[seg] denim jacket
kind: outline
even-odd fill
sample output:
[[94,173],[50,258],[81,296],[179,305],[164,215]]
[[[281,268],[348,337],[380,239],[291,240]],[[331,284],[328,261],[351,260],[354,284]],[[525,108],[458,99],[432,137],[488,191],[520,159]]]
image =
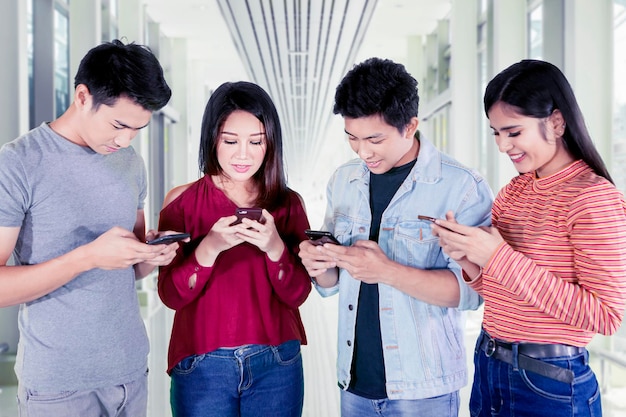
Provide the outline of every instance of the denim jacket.
[[[463,337],[464,323],[462,310],[476,309],[482,304],[482,298],[464,283],[459,265],[443,253],[436,237],[431,234],[431,223],[417,218],[418,214],[441,218],[451,209],[459,223],[470,225],[489,225],[493,195],[486,181],[477,173],[437,150],[431,142],[420,137],[420,149],[416,163],[382,215],[378,244],[390,259],[401,264],[421,269],[449,269],[457,276],[460,289],[460,302],[458,308],[441,307],[418,300],[390,286],[379,284],[380,320],[387,393],[389,399],[413,399],[428,398],[456,391],[468,382]],[[329,181],[327,189],[327,207],[324,222],[325,230],[331,231],[343,245],[353,245],[357,240],[368,240],[371,221],[369,198],[369,171],[362,160],[355,159],[338,168]],[[346,270],[340,269],[339,282],[334,288],[315,287],[324,298],[339,292],[339,313],[337,369],[339,385],[346,390],[349,384],[354,344],[356,316],[360,282],[352,277]]]

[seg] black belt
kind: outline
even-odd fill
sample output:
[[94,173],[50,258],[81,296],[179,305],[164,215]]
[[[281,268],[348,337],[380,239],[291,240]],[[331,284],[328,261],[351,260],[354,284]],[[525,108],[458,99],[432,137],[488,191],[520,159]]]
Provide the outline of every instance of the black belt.
[[[518,343],[518,367],[555,380],[567,383],[571,383],[574,379],[574,375],[573,371],[544,362],[536,358],[560,357],[577,355],[584,352],[586,348],[559,344],[550,344]],[[486,356],[494,358],[509,364],[513,366],[513,359],[512,344],[504,342],[492,338],[484,331],[481,333],[479,346]]]

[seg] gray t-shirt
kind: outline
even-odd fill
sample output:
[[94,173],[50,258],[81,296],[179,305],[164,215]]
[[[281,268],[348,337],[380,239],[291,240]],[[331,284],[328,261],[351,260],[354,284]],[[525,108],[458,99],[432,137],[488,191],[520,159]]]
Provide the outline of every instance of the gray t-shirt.
[[[0,148],[0,226],[21,228],[13,255],[17,265],[33,265],[49,260],[92,241],[115,225],[133,231],[138,209],[143,208],[147,188],[145,166],[140,156],[130,147],[108,155],[101,155],[89,148],[76,145],[58,135],[45,123]],[[16,369],[21,384],[32,390],[51,391],[89,389],[126,383],[137,379],[146,373],[149,346],[136,295],[133,267],[122,270],[93,269],[81,274],[60,288],[38,299],[21,305],[18,319],[20,333]]]

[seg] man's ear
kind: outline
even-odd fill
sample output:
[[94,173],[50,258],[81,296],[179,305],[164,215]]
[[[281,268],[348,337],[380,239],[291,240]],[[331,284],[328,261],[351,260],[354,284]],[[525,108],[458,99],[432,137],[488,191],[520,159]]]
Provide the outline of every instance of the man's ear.
[[74,100],[76,104],[80,107],[91,106],[92,97],[87,86],[84,84],[80,84],[76,86],[74,93]]
[[416,117],[412,117],[406,127],[406,138],[413,138],[418,128],[419,123],[419,119]]

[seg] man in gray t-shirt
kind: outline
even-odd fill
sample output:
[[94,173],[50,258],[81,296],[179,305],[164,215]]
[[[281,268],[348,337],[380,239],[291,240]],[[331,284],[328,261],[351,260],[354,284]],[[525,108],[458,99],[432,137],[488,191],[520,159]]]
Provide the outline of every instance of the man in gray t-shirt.
[[[146,171],[141,157],[128,145],[140,129],[148,125],[153,112],[168,104],[171,94],[158,60],[146,47],[114,40],[93,48],[83,58],[77,71],[73,104],[57,119],[36,128],[0,148],[0,307],[20,304],[19,322],[20,338],[15,369],[19,380],[18,399],[21,416],[80,417],[111,415],[133,417],[146,416],[148,339],[140,314],[135,288],[135,279],[144,277],[157,267],[171,263],[178,245],[146,245],[145,240],[161,234],[152,230],[146,233],[143,207],[146,194]],[[16,266],[6,266],[12,253]]]

